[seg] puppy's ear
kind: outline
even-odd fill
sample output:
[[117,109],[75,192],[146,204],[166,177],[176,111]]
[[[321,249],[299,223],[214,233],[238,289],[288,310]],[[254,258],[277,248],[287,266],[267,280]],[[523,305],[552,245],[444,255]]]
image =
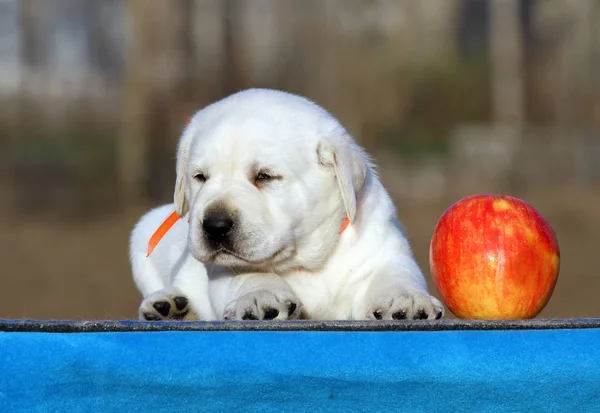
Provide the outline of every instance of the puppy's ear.
[[348,137],[344,136],[337,139],[327,140],[322,141],[318,144],[317,151],[318,159],[320,164],[331,169],[335,175],[347,216],[352,224],[356,219],[357,200],[358,196],[365,182],[367,171],[367,160],[364,151]]
[[193,134],[191,126],[188,126],[184,131],[180,140],[178,147],[176,163],[176,180],[174,194],[174,203],[177,214],[181,217],[187,214],[189,209],[187,197],[186,178],[186,171],[188,163],[191,143]]

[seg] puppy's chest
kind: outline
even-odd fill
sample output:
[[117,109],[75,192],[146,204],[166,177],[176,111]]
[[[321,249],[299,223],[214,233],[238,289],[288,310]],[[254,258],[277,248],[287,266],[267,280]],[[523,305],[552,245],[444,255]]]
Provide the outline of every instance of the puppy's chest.
[[284,278],[292,288],[302,303],[306,312],[311,319],[348,319],[352,318],[352,308],[356,297],[363,289],[361,283],[349,276],[344,277],[339,274],[331,274],[295,273],[284,276]]

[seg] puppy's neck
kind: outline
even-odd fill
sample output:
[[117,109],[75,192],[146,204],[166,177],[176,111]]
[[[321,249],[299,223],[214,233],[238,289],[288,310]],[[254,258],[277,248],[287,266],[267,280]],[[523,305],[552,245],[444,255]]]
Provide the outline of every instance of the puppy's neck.
[[[392,201],[374,172],[369,169],[364,186],[358,195],[356,215],[353,223],[347,225],[343,223],[337,227],[339,234],[335,234],[335,224],[331,224],[325,227],[320,227],[311,235],[309,244],[307,248],[302,248],[287,267],[281,268],[275,273],[283,275],[293,272],[319,273],[324,271],[341,260],[351,259],[358,252],[368,250],[373,251],[377,244],[385,244],[389,238],[389,231],[396,232],[398,221],[395,216],[395,209]],[[371,248],[363,248],[365,243],[369,243]],[[322,242],[327,238],[331,240],[326,243]],[[343,227],[344,231],[339,231]],[[332,222],[336,222],[335,218]]]
[[[404,242],[404,231],[396,215],[396,211],[393,201],[377,177],[370,171],[361,199],[357,206],[357,212],[355,222],[348,226],[347,230],[342,233],[335,249],[328,263],[350,260],[352,261],[364,251],[375,253],[381,248],[399,248],[403,250],[409,247]],[[367,243],[369,248],[364,248]],[[403,245],[391,245],[399,243]]]

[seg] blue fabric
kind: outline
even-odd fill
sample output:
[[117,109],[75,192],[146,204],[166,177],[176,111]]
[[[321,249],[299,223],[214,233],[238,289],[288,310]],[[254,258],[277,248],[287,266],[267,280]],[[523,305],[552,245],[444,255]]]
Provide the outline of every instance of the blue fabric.
[[277,412],[296,411],[321,412],[600,412],[600,329],[555,330],[400,332],[121,332],[95,333],[0,333],[0,412],[200,412]]

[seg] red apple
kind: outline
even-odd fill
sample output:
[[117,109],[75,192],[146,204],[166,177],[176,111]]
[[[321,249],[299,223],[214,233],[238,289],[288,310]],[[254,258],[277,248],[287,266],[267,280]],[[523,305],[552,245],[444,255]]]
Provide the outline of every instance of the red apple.
[[436,226],[430,246],[430,266],[433,281],[448,309],[459,318],[482,319],[525,319],[532,318],[539,314],[550,299],[558,277],[560,262],[559,245],[555,234],[550,225],[538,211],[526,202],[510,196],[481,194],[466,197],[452,205],[445,211]]

